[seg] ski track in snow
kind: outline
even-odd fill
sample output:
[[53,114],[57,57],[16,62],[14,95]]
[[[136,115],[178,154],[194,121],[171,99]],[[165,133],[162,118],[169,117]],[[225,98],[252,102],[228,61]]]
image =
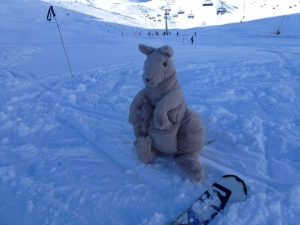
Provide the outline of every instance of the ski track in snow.
[[[177,217],[216,180],[223,174],[233,173],[244,179],[248,189],[247,201],[228,205],[211,224],[296,224],[299,220],[300,171],[299,110],[300,103],[299,80],[299,32],[294,36],[271,36],[260,31],[277,23],[279,18],[242,24],[231,24],[220,27],[208,27],[204,30],[198,28],[194,46],[188,45],[189,38],[163,37],[132,36],[133,28],[105,25],[93,19],[97,8],[67,1],[47,1],[52,4],[74,10],[85,11],[89,16],[75,13],[59,7],[55,8],[66,43],[75,78],[71,77],[57,32],[56,23],[43,21],[49,4],[38,2],[31,5],[36,11],[28,10],[13,16],[23,5],[3,4],[0,13],[0,19],[5,22],[0,28],[10,35],[0,38],[0,74],[1,78],[0,121],[0,224],[169,224]],[[174,60],[181,86],[189,106],[202,116],[207,131],[207,140],[217,139],[213,144],[205,146],[199,159],[205,170],[205,180],[200,184],[191,184],[177,167],[171,157],[159,156],[152,165],[143,165],[137,159],[132,143],[134,139],[131,125],[127,121],[129,106],[134,96],[143,86],[141,78],[145,56],[138,51],[137,46],[140,42],[159,47],[164,44],[170,44],[175,50]],[[291,15],[285,25],[287,30],[293,24],[299,24],[299,14]],[[195,30],[187,30],[181,33],[191,34]],[[28,29],[39,35],[32,36]],[[122,30],[126,35],[120,37]]]

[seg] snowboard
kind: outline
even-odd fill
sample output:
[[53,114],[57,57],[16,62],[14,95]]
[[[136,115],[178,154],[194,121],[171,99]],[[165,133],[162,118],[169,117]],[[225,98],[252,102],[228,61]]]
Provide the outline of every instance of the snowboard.
[[172,223],[172,225],[207,225],[214,217],[218,215],[221,210],[225,207],[227,203],[231,203],[245,200],[247,193],[247,189],[245,184],[243,180],[238,177],[234,175],[225,175],[217,181],[195,201],[183,214]]

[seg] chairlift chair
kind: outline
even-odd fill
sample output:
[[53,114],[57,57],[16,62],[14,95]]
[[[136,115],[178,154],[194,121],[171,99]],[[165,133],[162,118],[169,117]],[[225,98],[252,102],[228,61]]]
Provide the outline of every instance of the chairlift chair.
[[180,9],[180,6],[177,14],[184,14],[185,13],[184,10]]
[[210,0],[204,0],[203,2],[203,6],[213,6],[213,2]]
[[217,15],[221,14],[222,15],[226,13],[227,12],[226,8],[222,7],[219,7],[217,10]]
[[170,11],[171,11],[171,10],[170,6],[168,6],[164,9]]
[[178,14],[173,14],[173,18],[177,18],[178,16]]
[[194,14],[188,14],[188,19],[193,19],[194,18]]
[[188,16],[188,19],[193,19],[194,17],[194,13],[193,15],[191,11],[191,14],[188,14],[187,18]]

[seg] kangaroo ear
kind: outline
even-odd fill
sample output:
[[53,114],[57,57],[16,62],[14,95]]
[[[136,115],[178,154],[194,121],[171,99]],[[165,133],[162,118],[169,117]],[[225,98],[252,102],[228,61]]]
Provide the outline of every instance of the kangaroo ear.
[[172,57],[174,53],[173,49],[168,45],[165,45],[161,47],[161,52],[166,55],[170,57]]
[[138,47],[141,52],[146,55],[150,55],[155,49],[155,48],[148,46],[147,46],[143,44],[139,44]]

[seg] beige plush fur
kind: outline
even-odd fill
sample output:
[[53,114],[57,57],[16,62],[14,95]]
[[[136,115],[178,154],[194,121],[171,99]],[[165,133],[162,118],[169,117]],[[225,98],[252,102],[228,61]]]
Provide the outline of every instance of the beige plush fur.
[[[202,150],[205,140],[205,129],[201,117],[196,113],[188,108],[184,97],[179,85],[175,67],[172,58],[174,51],[170,46],[166,45],[159,48],[155,48],[140,44],[138,49],[147,56],[144,66],[143,75],[142,79],[146,87],[139,91],[134,98],[130,106],[129,121],[133,126],[136,139],[134,143],[138,158],[144,163],[152,163],[158,153],[173,155],[176,162],[180,169],[185,172],[190,180],[200,182],[204,175],[203,168],[199,162],[198,158]],[[141,116],[142,107],[146,100],[153,107],[154,111],[149,118],[147,129],[142,129],[143,118]]]

